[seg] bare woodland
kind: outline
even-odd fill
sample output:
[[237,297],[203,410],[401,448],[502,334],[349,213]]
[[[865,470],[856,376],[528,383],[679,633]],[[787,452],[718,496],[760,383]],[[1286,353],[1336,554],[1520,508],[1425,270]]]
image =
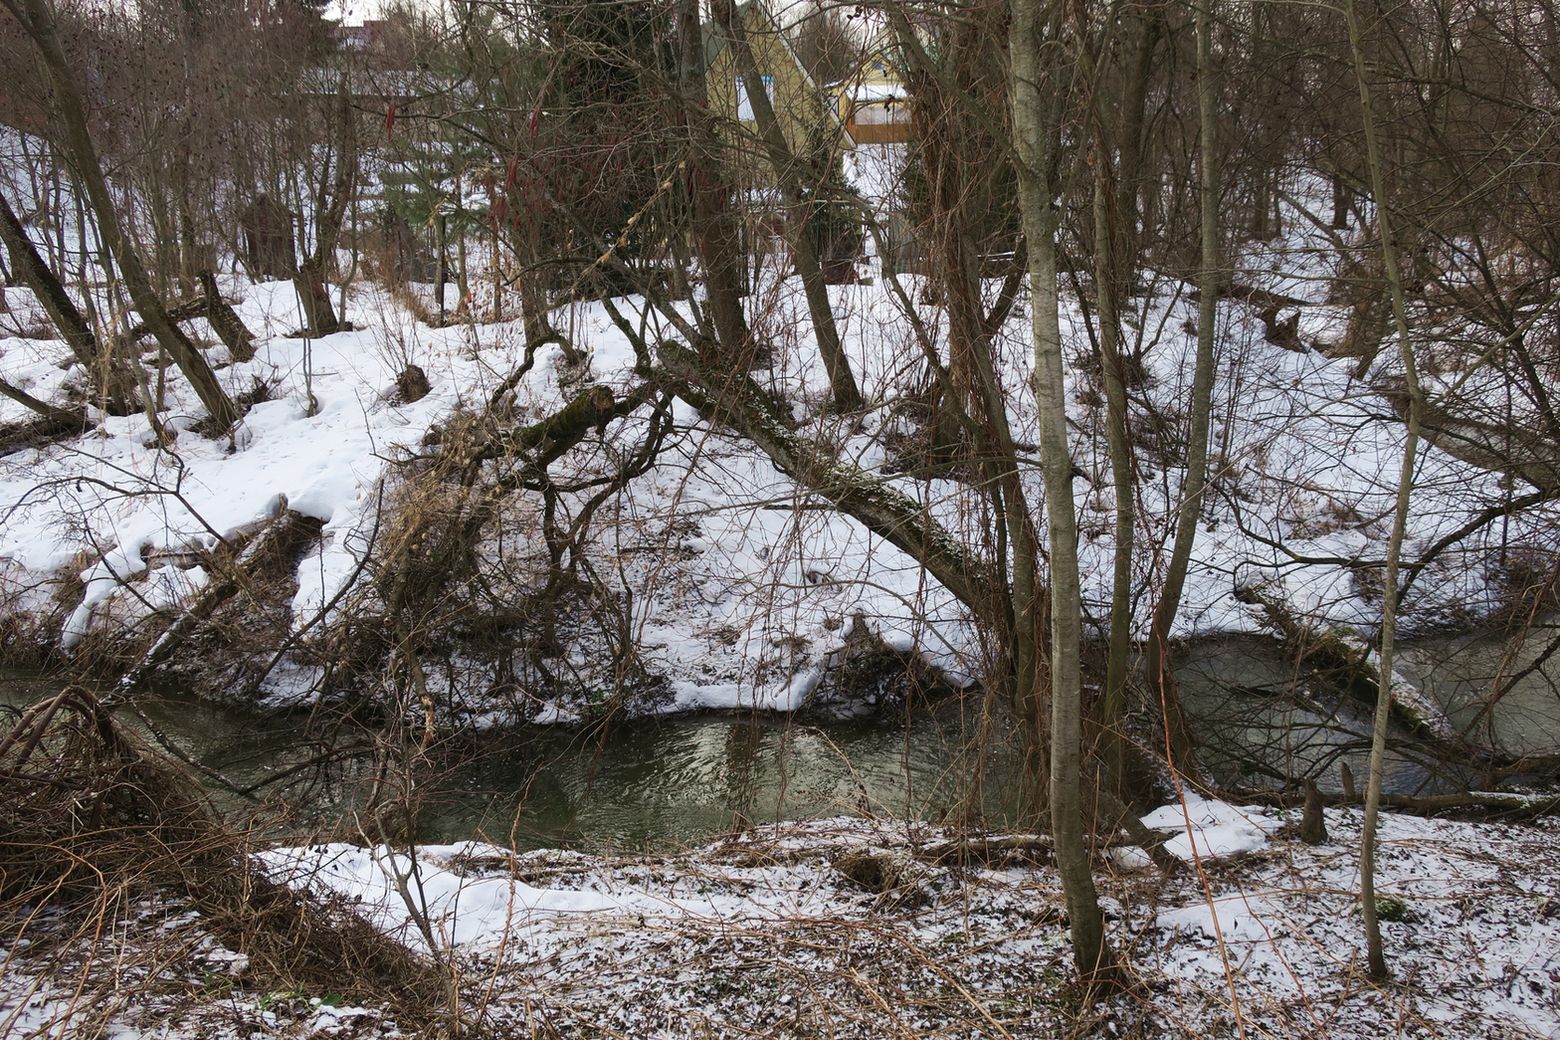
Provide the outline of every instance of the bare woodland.
[[[0,902],[8,964],[29,941],[55,951],[30,994],[110,992],[98,940],[155,898],[195,909],[179,941],[244,959],[222,992],[346,994],[364,1015],[330,1022],[353,1035],[734,1035],[1551,1035],[1560,1025],[1554,955],[1509,970],[1513,1019],[1470,997],[1454,1014],[1407,1008],[1428,954],[1404,927],[1401,842],[1495,843],[1542,874],[1554,849],[1560,693],[1553,685],[1560,488],[1560,9],[1550,0],[831,3],[563,0],[403,5],[345,26],[308,0],[0,0],[0,478],[0,659],[66,690],[9,713],[0,743]],[[441,927],[420,871],[417,793],[482,733],[577,726],[582,745],[655,716],[704,711],[907,718],[949,699],[969,713],[960,799],[928,832],[811,824],[795,842],[746,833],[672,860],[525,859],[486,844],[436,862],[465,881],[610,894],[618,908],[677,898],[680,878],[740,903],[756,869],[808,911],[732,940],[716,911],[667,926],[670,947],[707,949],[710,972],[741,972],[746,941],[810,1011],[681,988],[663,1026],[621,1010],[667,999],[656,985],[547,974],[602,935],[571,922],[532,935],[534,962],[468,956]],[[1297,876],[1339,900],[1339,965],[1267,984],[1227,946],[1215,855],[1196,841],[1251,806],[1253,844],[1290,839]],[[237,708],[307,716],[299,763],[251,785],[196,762],[148,722],[141,700],[171,689]],[[405,936],[395,941],[313,874],[283,878],[277,818],[346,767],[365,795],[330,839],[373,850]],[[972,945],[945,895],[965,883],[992,933],[1052,936],[992,974],[971,955],[884,938],[919,912]],[[1173,931],[1150,908],[1169,891],[1207,904],[1210,975],[1191,998],[1145,951]],[[1217,705],[1188,670],[1214,640],[1257,638],[1288,673],[1271,684],[1225,677]],[[1500,665],[1447,699],[1427,677],[1427,646],[1489,639]],[[1342,733],[1328,754],[1293,756],[1289,737],[1238,736],[1250,702]],[[1512,949],[1556,899],[1501,873],[1487,897]],[[107,1035],[119,1005],[27,1019],[25,999],[0,1018],[25,1035]],[[902,143],[858,144],[846,126],[868,102],[902,122]],[[675,974],[664,947],[637,933],[603,949]],[[983,783],[1016,791],[1006,829],[982,816]],[[880,930],[806,898],[815,888],[894,922]],[[1002,884],[1022,869],[1057,898],[1042,912]],[[226,1036],[204,997],[167,1013]],[[860,941],[875,969],[808,958]],[[1152,812],[1184,804],[1188,854]],[[1390,758],[1422,779],[1393,786]]]

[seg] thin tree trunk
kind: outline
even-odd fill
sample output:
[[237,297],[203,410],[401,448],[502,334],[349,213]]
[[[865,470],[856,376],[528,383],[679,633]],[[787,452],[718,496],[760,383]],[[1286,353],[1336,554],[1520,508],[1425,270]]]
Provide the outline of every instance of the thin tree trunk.
[[744,259],[731,211],[730,186],[724,172],[709,107],[699,0],[682,0],[679,16],[681,63],[679,74],[680,101],[687,136],[687,165],[694,243],[705,280],[706,304],[721,352],[728,360],[748,365],[753,360],[751,336],[742,307],[740,280]]
[[0,241],[6,248],[13,277],[29,288],[42,306],[77,360],[91,372],[97,360],[97,341],[87,322],[59,280],[29,239],[23,226],[4,196],[0,194]]
[[1211,51],[1213,0],[1204,0],[1197,9],[1197,73],[1200,131],[1199,167],[1201,260],[1198,334],[1190,406],[1190,419],[1185,476],[1176,519],[1174,541],[1164,583],[1151,625],[1147,664],[1149,678],[1159,699],[1168,745],[1177,767],[1184,771],[1192,768],[1193,745],[1185,724],[1172,671],[1169,634],[1178,613],[1206,487],[1219,280],[1218,233],[1219,193],[1215,146],[1217,93]]
[[1120,726],[1124,713],[1131,642],[1132,562],[1135,539],[1134,469],[1128,430],[1127,397],[1120,344],[1120,328],[1111,244],[1112,230],[1109,214],[1108,156],[1096,153],[1094,203],[1096,302],[1103,382],[1105,387],[1107,439],[1112,476],[1115,512],[1114,562],[1105,683],[1100,723],[1106,735],[1111,777],[1120,780],[1122,763]]
[[820,354],[830,380],[833,409],[837,412],[860,411],[863,402],[838,333],[809,223],[818,218],[810,211],[817,203],[807,199],[796,178],[797,161],[787,144],[758,71],[740,18],[735,14],[733,0],[715,0],[714,16],[730,41],[737,66],[752,108],[761,140],[788,208],[803,215],[802,223],[785,222],[785,232],[802,282]]
[[1055,237],[1059,214],[1053,207],[1052,174],[1057,118],[1047,111],[1041,88],[1049,58],[1060,63],[1061,55],[1046,55],[1043,39],[1057,40],[1054,30],[1042,38],[1042,0],[1012,0],[1010,34],[1013,133],[1018,155],[1019,201],[1027,240],[1033,315],[1034,371],[1050,544],[1052,753],[1050,767],[1051,811],[1057,866],[1067,900],[1074,957],[1080,975],[1091,983],[1114,971],[1114,957],[1104,934],[1104,922],[1093,881],[1083,816],[1081,751],[1081,603],[1077,543],[1057,291]]
[[1103,64],[1089,40],[1089,24],[1081,22],[1075,26],[1080,67],[1091,96],[1093,195],[1092,204],[1096,314],[1102,379],[1106,400],[1106,428],[1115,506],[1114,560],[1105,681],[1100,719],[1112,783],[1120,780],[1123,756],[1120,726],[1124,712],[1131,643],[1132,561],[1135,536],[1134,468],[1129,438],[1126,381],[1121,349],[1120,303],[1125,291],[1117,275],[1128,277],[1116,255],[1120,232],[1111,211],[1116,195],[1112,179],[1112,150],[1106,133],[1102,78]]
[[1141,23],[1121,96],[1121,120],[1117,133],[1119,154],[1114,201],[1115,233],[1113,243],[1115,285],[1124,293],[1135,276],[1134,264],[1139,252],[1141,234],[1139,229],[1140,201],[1144,184],[1144,128],[1155,53],[1163,34],[1164,14],[1158,7],[1152,7],[1137,15]]
[[1375,851],[1391,696],[1391,683],[1399,601],[1398,580],[1401,551],[1405,537],[1423,409],[1423,401],[1407,318],[1403,280],[1393,234],[1385,179],[1381,161],[1359,23],[1353,0],[1345,0],[1344,9],[1358,88],[1371,189],[1375,199],[1381,251],[1396,328],[1407,397],[1406,433],[1397,491],[1393,524],[1388,543],[1382,601],[1382,623],[1379,653],[1381,681],[1375,712],[1360,853],[1361,893],[1369,972],[1378,981],[1388,976],[1375,897]]

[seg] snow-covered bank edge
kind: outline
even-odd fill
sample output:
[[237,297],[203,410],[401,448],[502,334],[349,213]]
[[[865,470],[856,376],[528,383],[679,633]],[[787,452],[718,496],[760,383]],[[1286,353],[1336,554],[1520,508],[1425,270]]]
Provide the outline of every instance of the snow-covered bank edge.
[[[555,314],[589,362],[567,367],[550,345],[505,393],[526,354],[517,322],[429,327],[379,287],[359,284],[348,296],[354,330],[310,341],[288,335],[299,323],[291,285],[233,278],[223,284],[260,343],[254,360],[230,364],[219,345],[208,351],[233,394],[265,388],[231,442],[200,438],[189,388],[172,375],[165,424],[181,434],[172,448],[149,443],[144,416],[95,416],[91,434],[0,458],[0,496],[15,502],[0,524],[0,629],[7,652],[108,674],[153,674],[205,695],[280,707],[402,686],[389,711],[415,715],[431,703],[441,725],[482,727],[732,708],[787,712],[825,702],[870,711],[897,668],[958,688],[977,683],[990,662],[968,611],[912,558],[784,476],[756,446],[711,423],[683,400],[667,403],[658,460],[599,507],[566,581],[552,582],[541,498],[532,488],[506,498],[472,557],[479,580],[398,619],[425,632],[418,697],[386,665],[396,647],[378,568],[386,542],[412,542],[450,503],[450,481],[418,482],[443,438],[499,398],[490,420],[508,432],[554,415],[585,392],[643,401],[646,389],[631,346],[600,303],[581,303]],[[1403,431],[1382,395],[1351,377],[1348,363],[1268,343],[1253,306],[1231,300],[1220,304],[1219,469],[1195,551],[1177,636],[1256,631],[1263,623],[1241,592],[1261,585],[1314,626],[1369,634],[1379,615],[1379,554]],[[916,388],[924,361],[900,302],[880,281],[830,290],[869,407],[850,418],[828,414],[825,379],[795,278],[760,285],[749,320],[780,349],[760,381],[808,440],[911,500],[952,534],[979,546],[984,501],[967,480],[920,466],[928,441]],[[1134,301],[1135,321],[1154,333],[1140,394],[1142,484],[1134,578],[1147,591],[1164,565],[1166,529],[1182,476],[1172,430],[1184,408],[1195,311],[1180,285],[1161,285]],[[1469,629],[1521,598],[1523,566],[1544,570],[1560,546],[1552,503],[1476,530],[1418,573],[1403,625]],[[1097,635],[1109,596],[1114,518],[1096,389],[1082,360],[1069,375],[1087,611]],[[1509,481],[1431,447],[1424,453],[1409,539],[1411,556],[1510,498]],[[587,435],[551,464],[550,480],[582,484],[552,504],[567,519],[636,452],[657,424],[648,402]],[[58,341],[0,339],[0,372],[42,397],[67,400],[78,377]],[[1027,321],[1021,308],[994,345],[1017,439],[1034,443]],[[234,582],[227,570],[280,515],[310,528],[259,580]],[[1081,303],[1063,299],[1068,346],[1082,359],[1089,340]],[[430,392],[411,401],[396,388],[407,365],[425,374]],[[185,626],[185,647],[146,662],[170,628]],[[515,476],[525,461],[491,462],[481,481]],[[625,296],[618,311],[653,323],[654,308]],[[884,666],[859,685],[849,671],[861,659]],[[441,560],[427,558],[427,584],[439,585]],[[1325,324],[1328,306],[1304,312]]]
[[[499,1035],[695,1037],[739,1030],[769,1036],[1114,1035],[1176,1037],[1217,1035],[1239,1019],[1253,1035],[1359,1038],[1392,1035],[1560,1037],[1560,878],[1546,867],[1560,850],[1560,822],[1553,817],[1522,826],[1383,815],[1380,891],[1391,905],[1386,938],[1397,981],[1384,987],[1368,983],[1361,972],[1355,849],[1359,812],[1328,810],[1329,844],[1300,845],[1293,813],[1196,800],[1149,815],[1189,854],[1188,819],[1204,871],[1168,879],[1128,870],[1103,881],[1113,933],[1130,960],[1136,989],[1090,1009],[1079,1006],[1068,963],[1064,910],[1055,875],[1043,859],[981,854],[982,842],[923,826],[845,819],[760,828],[681,855],[601,857],[555,851],[520,854],[476,844],[404,850],[314,846],[265,853],[273,873],[359,908],[391,935],[455,968],[475,1000],[469,1014]],[[237,1037],[251,1035],[403,1035],[383,1008],[352,1006],[348,993],[254,991],[241,956],[212,942],[188,913],[152,902],[114,940],[121,965],[134,944],[173,934],[189,949],[153,979],[125,977],[145,994],[113,1017],[114,1035]],[[0,988],[0,1020],[17,1036],[58,1027],[78,978],[44,972],[19,945],[9,950]],[[955,843],[967,857],[943,855]]]

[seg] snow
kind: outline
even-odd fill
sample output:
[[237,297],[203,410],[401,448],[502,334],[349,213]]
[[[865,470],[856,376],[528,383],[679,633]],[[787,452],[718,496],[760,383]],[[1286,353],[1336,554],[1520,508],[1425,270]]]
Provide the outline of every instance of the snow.
[[[929,1035],[1048,1037],[1078,1028],[1061,893],[1052,867],[1024,860],[939,864],[927,852],[960,835],[922,824],[839,819],[757,828],[681,854],[596,856],[557,850],[518,854],[490,844],[364,848],[340,843],[272,850],[261,857],[272,875],[354,907],[394,939],[439,958],[439,972],[454,971],[496,1034],[524,1035],[541,1026],[569,1035],[702,1036],[750,1030],[760,1035],[880,1036],[911,1027]],[[1204,856],[1200,869],[1169,878],[1101,875],[1111,939],[1129,960],[1135,990],[1109,996],[1092,1010],[1095,1034],[1171,1038],[1224,1035],[1238,1020],[1250,1036],[1553,1038],[1560,1035],[1560,879],[1546,867],[1560,850],[1560,819],[1525,825],[1426,819],[1388,812],[1381,817],[1378,893],[1400,901],[1405,913],[1384,925],[1393,982],[1373,984],[1363,974],[1357,874],[1358,810],[1326,810],[1330,842],[1310,847],[1294,839],[1296,812],[1233,807],[1195,796],[1145,817],[1154,826],[1183,828],[1189,815],[1208,851],[1266,842],[1238,857]],[[22,945],[0,955],[0,1029],[63,1028],[95,1015],[108,1035],[237,1038],[254,1030],[386,1035],[397,1010],[337,993],[277,990],[206,931],[212,923],[156,901],[136,906],[115,929],[118,956],[94,961],[98,973],[112,969],[122,985],[99,1001],[75,1000],[77,978],[48,975],[49,958]],[[839,872],[847,857],[869,853],[901,865],[902,880],[884,892],[866,890]],[[137,990],[143,943],[166,979],[192,979],[192,989]]]
[[1251,1028],[1286,1034],[1349,1036],[1416,1035],[1528,1037],[1560,1037],[1560,922],[1552,911],[1556,876],[1542,865],[1553,852],[1555,820],[1535,828],[1426,819],[1383,813],[1379,840],[1377,893],[1399,899],[1407,909],[1402,920],[1383,922],[1387,957],[1396,981],[1383,987],[1362,980],[1363,950],[1358,905],[1357,846],[1360,816],[1356,810],[1327,810],[1324,815],[1333,842],[1314,847],[1290,843],[1276,859],[1250,861],[1240,872],[1215,876],[1211,898],[1171,900],[1154,913],[1139,965],[1173,979],[1170,998],[1191,1002],[1192,1017],[1180,1023],[1189,1033],[1229,1015],[1243,1015]]
[[[518,332],[511,324],[427,328],[374,288],[355,289],[347,312],[362,328],[311,342],[286,336],[297,310],[289,283],[229,284],[242,317],[265,337],[254,361],[226,366],[220,376],[235,393],[263,380],[271,397],[251,408],[235,445],[185,432],[169,451],[149,444],[142,416],[103,417],[99,430],[80,441],[0,459],[0,497],[16,502],[0,530],[0,579],[22,609],[73,559],[83,589],[56,632],[61,648],[73,648],[129,595],[167,607],[175,581],[147,576],[144,552],[210,546],[264,521],[281,504],[324,523],[320,544],[299,563],[291,605],[294,630],[320,633],[364,589],[364,554],[374,542],[398,458],[418,452],[425,433],[457,409],[483,400],[518,361]],[[670,684],[664,710],[747,707],[788,712],[807,703],[856,615],[891,646],[919,653],[957,683],[979,675],[979,647],[963,609],[909,558],[845,517],[820,509],[750,446],[711,429],[681,406],[664,461],[601,511],[600,553],[633,592],[641,658]],[[1379,605],[1361,594],[1352,560],[1378,555],[1402,437],[1377,395],[1352,381],[1345,363],[1264,343],[1247,306],[1222,304],[1215,442],[1221,461],[1187,587],[1179,632],[1250,631],[1261,623],[1233,594],[1243,576],[1260,569],[1295,607],[1335,624],[1370,628]],[[868,399],[886,402],[853,431],[814,411],[827,386],[814,346],[793,321],[805,309],[795,282],[766,282],[753,302],[755,327],[789,346],[768,380],[791,401],[806,434],[837,441],[844,457],[871,473],[890,463],[898,380],[916,364],[897,298],[882,284],[833,289],[844,333]],[[1087,610],[1102,617],[1109,595],[1111,506],[1097,410],[1077,404],[1081,377],[1073,373],[1078,461],[1090,477],[1078,485]],[[1431,449],[1425,450],[1412,517],[1410,547],[1425,544],[1503,494],[1496,477]],[[1136,324],[1157,338],[1146,391],[1159,408],[1173,409],[1186,392],[1195,308],[1172,286],[1139,299]],[[600,305],[578,305],[566,316],[599,381],[622,388],[631,380],[632,351]],[[1145,574],[1160,566],[1167,508],[1178,492],[1179,470],[1147,466],[1141,493],[1146,526],[1136,566]],[[1478,566],[1423,574],[1412,602],[1428,613],[1476,604],[1487,595]],[[957,533],[970,510],[967,488],[949,479],[886,477]],[[65,348],[12,339],[0,342],[0,368],[15,381],[41,385]],[[517,391],[522,414],[543,415],[565,400],[548,352]],[[568,464],[590,473],[643,432],[643,420],[632,416]],[[1027,321],[1017,317],[998,344],[1008,381],[1028,378]],[[397,404],[388,390],[408,361],[425,367],[433,392],[417,403]],[[1019,440],[1033,441],[1034,418],[1024,395],[1014,395],[1013,423]],[[1512,519],[1524,538],[1545,543],[1543,512]],[[179,378],[172,378],[176,418],[195,408]],[[1082,342],[1081,314],[1066,301],[1063,326]],[[568,719],[577,708],[536,703],[541,718]]]
[[1204,860],[1229,859],[1259,850],[1268,844],[1269,836],[1283,825],[1274,812],[1256,807],[1238,807],[1188,791],[1181,802],[1156,809],[1141,820],[1151,830],[1170,832],[1163,848],[1183,862],[1198,863]]
[[[233,394],[267,388],[230,438],[206,439],[192,428],[201,411],[183,377],[167,369],[165,424],[180,434],[170,447],[152,443],[144,416],[102,417],[88,436],[0,457],[0,609],[40,646],[71,652],[149,644],[157,618],[189,604],[207,579],[200,554],[255,530],[284,506],[323,524],[292,575],[288,626],[300,649],[275,663],[249,693],[272,705],[308,703],[331,660],[332,628],[376,611],[372,562],[433,428],[483,405],[524,356],[518,321],[427,326],[381,288],[358,282],[346,296],[352,330],[313,340],[291,335],[301,320],[292,284],[224,276],[222,285],[259,341],[254,361],[229,364],[220,345],[207,351]],[[575,609],[562,657],[546,661],[548,675],[579,675],[575,689],[549,688],[523,653],[508,661],[451,653],[437,678],[442,710],[461,723],[570,722],[616,702],[620,677],[605,663],[628,631],[644,687],[626,707],[636,713],[738,708],[790,712],[814,703],[858,630],[923,661],[954,686],[978,682],[987,658],[970,613],[912,559],[780,474],[763,454],[678,402],[659,462],[596,510],[584,558],[623,617],[616,628]],[[1381,616],[1372,581],[1386,537],[1404,434],[1383,395],[1353,375],[1354,361],[1269,344],[1254,306],[1229,299],[1218,304],[1211,486],[1174,635],[1260,631],[1265,619],[1237,594],[1253,578],[1314,623],[1369,635]],[[903,298],[874,258],[868,284],[831,287],[831,302],[868,410],[847,420],[826,412],[827,385],[798,281],[766,272],[747,301],[752,328],[777,348],[773,366],[755,378],[788,406],[799,433],[909,498],[955,535],[979,543],[985,499],[967,481],[917,472],[923,450],[912,394],[925,363],[902,300],[921,300],[919,278],[905,275]],[[1134,581],[1149,589],[1162,573],[1183,476],[1173,430],[1158,444],[1153,429],[1184,417],[1199,315],[1188,286],[1157,275],[1126,306],[1128,333],[1146,368],[1133,419],[1141,431]],[[1497,560],[1509,545],[1544,556],[1560,548],[1552,503],[1475,532],[1418,574],[1403,610],[1406,627],[1471,623],[1504,605]],[[1103,633],[1112,578],[1114,507],[1098,392],[1081,362],[1068,367],[1086,618],[1091,634]],[[552,315],[590,360],[582,379],[558,370],[559,351],[547,346],[513,393],[512,422],[535,421],[593,382],[624,393],[638,384],[633,351],[602,303],[576,303]],[[1244,280],[1297,297],[1303,332],[1319,341],[1342,317],[1324,294],[1340,242],[1292,213],[1279,240],[1251,245],[1235,260]],[[1406,548],[1410,557],[1510,496],[1510,481],[1428,445],[1420,453]],[[479,547],[487,578],[502,582],[501,595],[522,603],[546,572],[537,495],[515,495],[504,508],[504,535]],[[8,289],[15,316],[0,340],[0,376],[57,400],[81,378],[62,342],[15,336],[37,311],[24,291]],[[993,346],[1013,429],[1027,461],[1038,439],[1030,380],[1029,302],[1021,297]],[[602,480],[636,449],[649,421],[643,408],[584,441],[551,467],[556,479]],[[855,149],[846,170],[873,205],[894,221],[904,146]],[[1080,301],[1064,294],[1061,317],[1068,355],[1082,360],[1090,342]],[[612,305],[654,342],[669,318],[635,296]],[[411,362],[425,369],[433,390],[413,404],[395,399],[395,376]],[[947,352],[941,309],[917,301],[917,314]],[[1322,182],[1297,184],[1296,196],[1320,207]],[[588,491],[559,496],[564,517],[581,509]],[[1043,501],[1036,466],[1023,475],[1032,503]],[[0,400],[0,423],[22,417],[17,404]],[[1143,637],[1149,611],[1139,609],[1134,636]]]

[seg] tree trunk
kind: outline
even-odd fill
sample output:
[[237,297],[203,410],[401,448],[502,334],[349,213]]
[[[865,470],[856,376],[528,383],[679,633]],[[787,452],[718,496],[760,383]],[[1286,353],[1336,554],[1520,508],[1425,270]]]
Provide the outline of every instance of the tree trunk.
[[97,341],[85,319],[61,283],[36,250],[15,213],[4,196],[0,194],[0,241],[6,248],[13,277],[29,288],[45,310],[76,359],[90,371],[97,360]]
[[84,370],[107,412],[117,415],[130,414],[137,409],[134,377],[111,351],[100,351],[95,334],[58,277],[32,244],[19,220],[4,198],[0,195],[0,240],[9,256],[11,273],[31,290]]
[[719,350],[726,360],[746,365],[753,361],[751,335],[743,311],[740,284],[744,258],[731,208],[731,189],[721,161],[720,148],[710,117],[699,0],[682,0],[679,15],[681,62],[679,74],[682,114],[687,135],[687,170],[694,244],[704,275],[709,315]]
[[1092,147],[1093,195],[1092,202],[1095,300],[1100,367],[1106,402],[1106,428],[1115,506],[1114,560],[1105,681],[1100,719],[1112,783],[1120,780],[1123,766],[1121,722],[1124,712],[1131,643],[1132,563],[1135,535],[1134,467],[1129,436],[1126,378],[1121,349],[1120,303],[1126,292],[1117,276],[1132,277],[1115,252],[1121,236],[1111,209],[1117,196],[1112,180],[1112,148],[1107,135],[1102,62],[1089,38],[1089,24],[1084,20],[1075,26],[1080,70],[1089,87]]
[[234,310],[221,296],[213,272],[208,269],[199,272],[198,279],[202,287],[205,316],[229,350],[233,360],[237,362],[246,362],[254,358],[254,337]]
[[1369,972],[1378,981],[1388,976],[1375,897],[1374,876],[1375,849],[1390,708],[1399,593],[1399,567],[1410,505],[1423,404],[1406,311],[1404,285],[1392,231],[1389,202],[1378,142],[1359,22],[1352,0],[1345,0],[1344,9],[1359,95],[1371,189],[1375,198],[1381,251],[1396,328],[1408,402],[1405,437],[1392,530],[1389,537],[1382,597],[1382,622],[1379,654],[1382,679],[1375,712],[1360,853],[1361,895]]
[[340,325],[331,302],[329,290],[325,283],[322,266],[312,254],[303,261],[293,279],[303,313],[306,334],[313,337],[327,336],[339,331]]
[[[1056,278],[1056,229],[1059,215],[1053,205],[1052,166],[1059,119],[1054,111],[1047,112],[1041,89],[1048,65],[1064,56],[1047,53],[1047,42],[1060,39],[1055,29],[1042,37],[1042,0],[1012,0],[1010,35],[1012,130],[1019,159],[1019,201],[1027,241],[1033,315],[1034,376],[1045,483],[1050,556],[1051,616],[1051,808],[1058,869],[1067,899],[1074,958],[1080,975],[1091,983],[1114,972],[1114,957],[1104,934],[1104,922],[1093,880],[1083,815],[1081,755],[1081,605],[1077,544]],[[1062,91],[1052,91],[1054,107]]]
[[1176,518],[1173,546],[1161,594],[1152,619],[1146,668],[1160,703],[1169,753],[1178,769],[1189,770],[1193,765],[1194,747],[1185,724],[1172,669],[1169,635],[1178,611],[1202,509],[1206,485],[1215,339],[1220,279],[1218,248],[1219,189],[1215,145],[1217,93],[1211,51],[1213,0],[1205,0],[1197,9],[1197,73],[1199,116],[1200,259],[1198,336],[1191,393],[1186,471]]
[[802,283],[821,357],[830,380],[833,409],[837,412],[855,412],[864,405],[839,337],[809,222],[816,218],[811,210],[817,203],[805,198],[796,177],[797,160],[788,146],[755,63],[743,26],[735,13],[733,0],[715,0],[714,14],[730,44],[751,105],[762,143],[788,208],[804,216],[800,224],[787,219],[784,230]]
[[53,14],[45,0],[5,0],[37,48],[54,90],[56,104],[63,122],[64,142],[85,188],[109,252],[116,261],[135,306],[155,338],[188,379],[218,432],[226,432],[240,417],[240,413],[197,348],[167,316],[162,300],[158,297],[140,257],[123,230],[88,128],[85,105],[56,33]]
[[928,572],[971,610],[983,610],[997,576],[933,518],[923,506],[868,473],[834,459],[811,442],[797,436],[773,413],[773,404],[751,378],[741,372],[735,374],[673,342],[664,340],[659,347],[659,366],[675,385],[677,394],[750,439],[783,473],[923,564]]
[[0,379],[0,395],[12,400],[40,416],[52,426],[64,428],[74,427],[80,429],[85,429],[90,425],[86,420],[83,412],[64,409],[38,399],[5,380]]
[[308,333],[315,337],[327,336],[341,330],[344,324],[333,308],[325,280],[333,259],[356,184],[358,161],[357,135],[349,100],[350,96],[345,76],[338,82],[335,117],[337,138],[334,178],[329,163],[321,172],[320,199],[326,200],[320,208],[316,223],[314,248],[302,262],[293,278],[304,314]]

